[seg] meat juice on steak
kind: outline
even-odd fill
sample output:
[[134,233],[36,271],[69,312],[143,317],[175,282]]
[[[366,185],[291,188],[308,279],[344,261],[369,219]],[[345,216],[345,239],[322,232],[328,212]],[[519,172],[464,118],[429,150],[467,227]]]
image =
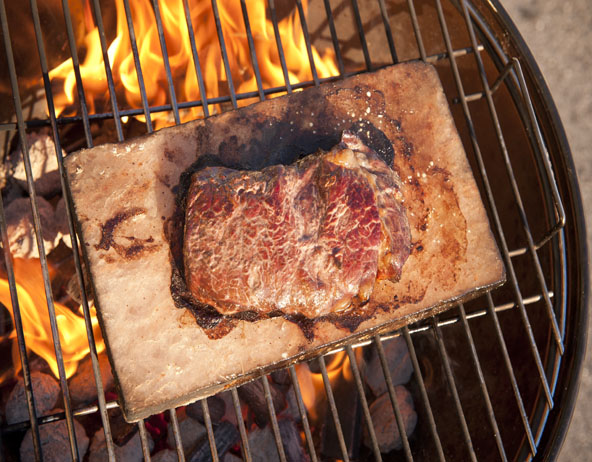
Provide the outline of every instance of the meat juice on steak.
[[312,154],[289,166],[279,165],[267,167],[259,171],[244,171],[221,167],[207,167],[193,174],[187,197],[183,254],[187,286],[197,300],[212,306],[224,316],[246,311],[267,314],[277,312],[314,318],[345,310],[352,305],[367,302],[377,279],[398,280],[411,248],[410,229],[402,202],[399,176],[374,152],[351,133],[344,132],[340,143],[328,152]]

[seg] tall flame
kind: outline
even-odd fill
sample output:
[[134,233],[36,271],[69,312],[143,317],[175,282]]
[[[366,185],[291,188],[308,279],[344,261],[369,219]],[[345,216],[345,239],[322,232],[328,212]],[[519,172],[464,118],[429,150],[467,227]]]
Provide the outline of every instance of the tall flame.
[[[176,96],[179,101],[198,101],[201,97],[182,0],[161,0],[159,9]],[[147,98],[151,107],[166,104],[168,99],[168,82],[153,8],[149,0],[133,1],[131,13]],[[228,80],[224,66],[211,1],[198,0],[189,7],[207,98],[217,97],[228,93]],[[238,93],[257,91],[257,85],[241,9],[237,0],[218,0],[217,4],[233,82]],[[142,101],[131,45],[123,0],[116,0],[117,29],[115,38],[108,47],[108,57],[119,99],[123,94],[130,107],[140,108]],[[263,87],[270,88],[286,85],[274,33],[273,23],[266,17],[265,0],[246,0],[251,30]],[[97,27],[92,27],[83,39],[83,49],[87,51],[80,70],[89,110],[93,113],[99,104],[105,104],[108,88]],[[290,84],[312,80],[305,38],[295,11],[278,23]],[[49,75],[53,83],[63,81],[64,93],[56,97],[56,106],[59,114],[74,110],[76,83],[72,59],[68,59],[52,70]],[[337,76],[338,72],[333,53],[329,50],[322,55],[312,46],[312,54],[319,78]],[[183,114],[185,120],[203,115],[202,108],[192,108]],[[151,116],[163,124],[169,123],[166,114],[158,113]],[[307,11],[307,1],[303,0],[303,9]],[[216,112],[216,107],[210,107],[210,112]],[[252,102],[243,100],[242,105]]]
[[[14,259],[14,271],[20,311],[25,339],[27,348],[33,351],[45,360],[57,378],[58,368],[53,343],[40,263],[38,259]],[[78,364],[89,352],[84,316],[73,312],[66,306],[54,301],[57,322],[66,375],[68,378],[74,374]],[[14,324],[14,317],[10,295],[8,281],[0,278],[0,300],[9,310]],[[96,345],[98,352],[102,352],[105,347],[98,324],[94,307],[91,310],[91,318]],[[15,371],[19,369],[20,362],[17,342],[15,340],[12,354]],[[11,337],[16,338],[16,330],[12,331]]]

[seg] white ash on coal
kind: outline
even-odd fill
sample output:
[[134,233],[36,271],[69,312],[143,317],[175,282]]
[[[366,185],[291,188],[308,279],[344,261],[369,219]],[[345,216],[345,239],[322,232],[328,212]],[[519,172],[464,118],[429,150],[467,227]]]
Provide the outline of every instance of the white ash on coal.
[[272,429],[268,425],[264,428],[255,428],[249,433],[248,438],[249,446],[253,462],[267,462],[278,461],[280,460]]
[[[10,249],[13,257],[18,258],[39,258],[39,253],[36,241],[31,205],[29,198],[19,198],[14,200],[5,208],[5,212],[7,231],[9,238]],[[58,244],[61,236],[58,231],[54,215],[54,210],[51,204],[40,196],[37,196],[37,202],[41,224],[41,232],[44,246],[46,253],[51,252]]]
[[[407,383],[410,380],[413,370],[406,341],[400,336],[382,342],[382,344],[392,381],[395,386]],[[375,397],[379,396],[387,391],[387,386],[379,356],[375,348],[373,348],[371,358],[367,361],[364,373],[365,380]]]
[[[62,462],[70,458],[70,443],[66,421],[62,420],[41,425],[39,426],[40,440],[44,462]],[[74,418],[74,428],[79,456],[82,461],[88,449],[89,443],[89,439],[83,426]],[[35,461],[35,457],[32,432],[28,430],[20,446],[20,454],[21,462],[30,462]],[[53,412],[58,412],[58,409]]]
[[70,234],[69,227],[67,212],[66,207],[66,201],[63,197],[59,199],[56,205],[54,217],[56,222],[56,227],[61,239],[64,244],[70,248],[72,248],[72,242]]
[[[133,436],[124,444],[120,446],[114,442],[114,449],[116,460],[128,462],[141,462],[144,460],[139,432],[135,432]],[[104,430],[100,429],[93,436],[89,451],[88,462],[102,462],[108,460],[108,453]],[[148,436],[149,449],[152,450],[153,446],[152,439]]]
[[[61,190],[61,186],[56,153],[56,148],[53,140],[46,130],[41,130],[36,132],[28,133],[26,137],[26,143],[28,147],[29,157],[34,180],[35,191],[39,195],[48,197],[57,193]],[[23,157],[22,143],[19,142],[17,148],[9,154],[5,160],[4,169],[6,175],[11,177],[22,189],[27,190],[27,182]],[[66,152],[62,149],[62,155],[65,156]]]
[[[402,448],[402,442],[401,435],[396,420],[389,393],[385,393],[377,398],[370,406],[370,413],[379,448],[382,453],[387,453],[394,450],[398,450]],[[413,399],[409,391],[404,386],[400,385],[395,387],[395,394],[398,406],[403,422],[405,433],[408,437],[412,434],[417,423],[417,414],[414,409]],[[372,443],[366,426],[364,429],[364,442],[368,447],[372,447]]]
[[[60,393],[60,388],[56,380],[51,376],[38,371],[31,372],[31,381],[33,392],[36,413],[38,417],[46,415],[55,407]],[[13,388],[9,395],[6,403],[5,414],[6,424],[12,424],[30,420],[26,398],[26,392],[23,378],[21,376]]]
[[[69,388],[71,400],[74,405],[85,405],[97,400],[97,388],[91,360],[89,355],[78,364],[76,372],[69,381]],[[101,353],[98,357],[101,378],[104,392],[111,390],[114,384],[112,372],[107,356]]]
[[[186,417],[184,418],[179,418],[179,429],[180,437],[184,454],[188,456],[194,451],[197,445],[203,443],[207,438],[207,433],[204,425],[191,417]],[[176,445],[172,423],[169,423],[167,429],[167,443],[169,447],[176,448]]]

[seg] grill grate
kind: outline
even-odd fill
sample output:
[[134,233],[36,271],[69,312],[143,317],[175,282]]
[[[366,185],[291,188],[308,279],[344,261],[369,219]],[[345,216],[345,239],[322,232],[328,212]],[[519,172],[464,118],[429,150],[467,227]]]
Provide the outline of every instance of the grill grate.
[[[533,61],[500,6],[493,2],[391,1],[378,0],[378,21],[365,20],[363,14],[375,0],[365,0],[361,9],[357,0],[334,2],[323,0],[328,47],[332,45],[341,78],[387,65],[373,63],[373,52],[386,49],[392,63],[417,59],[436,64],[453,108],[453,113],[482,192],[507,271],[507,285],[438,316],[362,343],[346,346],[371,445],[367,459],[404,460],[525,460],[557,453],[571,411],[584,334],[587,271],[580,203],[574,177],[569,174],[569,152],[559,121]],[[237,109],[240,101],[293,91],[330,80],[318,76],[312,50],[312,37],[301,0],[294,0],[305,41],[312,82],[290,82],[274,0],[268,0],[285,86],[264,89],[246,2],[240,4],[257,91],[236,93],[217,0],[211,2],[223,64],[228,81],[228,95],[207,99],[188,1],[183,2],[188,36],[201,99],[194,101],[177,101],[158,0],[151,0],[166,73],[169,104],[149,106],[129,1],[123,2],[142,104],[142,109],[120,109],[107,52],[107,39],[99,0],[89,2],[98,28],[112,112],[89,113],[69,3],[62,1],[67,38],[75,72],[79,116],[57,117],[37,1],[29,0],[49,117],[43,120],[26,120],[10,35],[17,24],[9,23],[4,0],[0,0],[0,22],[15,119],[0,123],[0,134],[9,137],[16,131],[24,146],[24,160],[65,412],[43,417],[36,416],[25,336],[23,332],[11,256],[4,252],[30,420],[2,427],[2,438],[31,427],[36,458],[42,460],[39,426],[65,418],[69,435],[72,460],[80,460],[73,417],[100,413],[110,460],[116,459],[108,412],[118,404],[105,399],[76,237],[69,207],[68,216],[75,266],[82,293],[82,302],[99,404],[78,409],[71,406],[29,157],[25,129],[47,125],[51,127],[65,192],[59,127],[82,123],[86,147],[93,147],[92,121],[113,120],[118,141],[124,140],[122,117],[145,115],[147,133],[154,130],[151,115],[160,112],[172,113],[175,123],[180,124],[182,110],[200,107],[207,118],[212,104],[225,104]],[[404,427],[382,342],[402,334],[410,353],[418,411],[425,430],[410,439],[401,431],[403,450],[387,457],[380,453],[354,349],[376,348],[399,429]],[[346,462],[350,457],[323,355],[317,359],[342,458]],[[352,68],[345,55],[350,44],[339,38],[339,16],[346,8],[350,13],[363,66]],[[294,365],[288,368],[301,418],[306,445],[312,462],[324,458],[317,452]],[[267,378],[261,377],[279,459],[287,460]],[[238,424],[243,460],[253,459],[236,387],[230,390]],[[206,400],[201,400],[212,460],[219,460],[214,429]],[[176,411],[169,411],[178,458],[185,461]],[[409,54],[399,40],[401,22],[409,23],[415,49]],[[500,388],[490,357],[500,358],[499,368],[506,376],[504,400],[497,397]],[[143,420],[138,425],[145,460],[150,460],[148,434]],[[366,35],[373,28],[383,29],[386,43],[371,43]],[[0,200],[0,226],[4,249],[9,248],[3,205]],[[516,153],[516,137],[527,139],[527,154]],[[518,133],[505,120],[510,112],[519,124]],[[485,142],[484,131],[491,137],[491,145]]]

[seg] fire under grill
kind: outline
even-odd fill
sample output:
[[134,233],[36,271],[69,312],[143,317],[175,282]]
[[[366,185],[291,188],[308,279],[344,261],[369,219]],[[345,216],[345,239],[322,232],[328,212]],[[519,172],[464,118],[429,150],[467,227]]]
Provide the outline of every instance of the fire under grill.
[[[0,92],[0,139],[5,158],[20,139],[25,175],[23,182],[32,210],[32,231],[38,243],[39,269],[34,271],[4,251],[5,319],[11,310],[13,319],[2,323],[2,349],[15,342],[12,377],[3,369],[4,382],[14,385],[18,372],[28,415],[15,422],[2,421],[2,460],[17,460],[26,439],[34,459],[127,460],[122,450],[136,436],[139,458],[158,460],[523,460],[552,458],[559,451],[573,407],[585,337],[587,290],[586,243],[580,199],[569,150],[558,116],[537,66],[498,2],[431,0],[314,0],[310,2],[262,0],[116,2],[119,15],[113,5],[97,0],[9,5],[0,0],[0,19],[3,47]],[[79,318],[97,400],[81,406],[71,398],[71,361],[65,357],[68,341],[61,332],[65,323],[52,285],[53,263],[43,238],[42,200],[31,164],[30,134],[45,130],[52,140],[64,191],[62,153],[155,130],[314,85],[410,60],[422,60],[436,65],[483,198],[506,267],[507,283],[440,315],[271,374],[207,400],[146,419],[122,430],[116,395],[107,388],[99,359],[103,348],[68,206],[65,234],[71,235],[71,272],[81,289]],[[32,375],[40,355],[29,350],[34,336],[23,329],[24,279],[32,279],[33,272],[39,276],[54,372],[60,387],[59,405],[44,414]],[[49,454],[45,429],[62,422],[70,454]],[[3,249],[11,248],[5,212],[15,197],[4,193],[0,213]],[[113,41],[128,43],[127,66],[131,73],[124,77]],[[186,49],[186,62],[178,64],[180,46],[170,31],[175,31]],[[87,39],[96,35],[95,67]],[[103,439],[101,453],[91,454],[96,439]],[[145,49],[149,34],[154,43],[150,50]],[[244,43],[241,49],[235,43],[237,34]],[[154,69],[145,66],[156,55]],[[0,392],[8,396],[8,384]]]

